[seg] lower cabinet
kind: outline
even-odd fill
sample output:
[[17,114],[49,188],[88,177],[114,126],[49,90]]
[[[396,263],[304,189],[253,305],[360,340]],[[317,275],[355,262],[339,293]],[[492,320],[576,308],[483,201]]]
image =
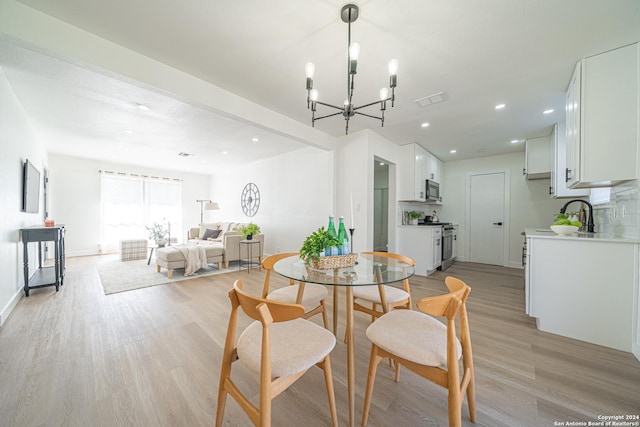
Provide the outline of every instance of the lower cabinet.
[[628,352],[634,352],[638,358],[638,310],[637,306],[638,282],[638,244],[626,242],[560,238],[527,238],[526,275],[525,283],[528,314],[536,319],[538,329],[544,331]]
[[398,229],[398,252],[415,260],[415,275],[427,276],[432,273],[441,265],[442,257],[442,226],[400,226]]

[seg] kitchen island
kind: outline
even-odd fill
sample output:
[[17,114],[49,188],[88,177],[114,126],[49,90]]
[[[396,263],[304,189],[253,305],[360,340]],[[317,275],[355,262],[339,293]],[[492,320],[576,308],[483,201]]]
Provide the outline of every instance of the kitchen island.
[[639,241],[600,233],[576,233],[566,236],[557,235],[549,230],[537,229],[526,229],[525,233],[526,239],[526,260],[525,283],[526,313],[535,318],[539,330],[585,341],[628,352],[633,352],[640,359],[638,312],[638,291]]

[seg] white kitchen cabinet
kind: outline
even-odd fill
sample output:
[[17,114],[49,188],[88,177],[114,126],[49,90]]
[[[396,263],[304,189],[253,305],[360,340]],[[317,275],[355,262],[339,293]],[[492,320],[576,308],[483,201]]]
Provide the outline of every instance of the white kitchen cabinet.
[[425,201],[425,197],[427,173],[427,151],[417,144],[407,144],[398,147],[398,182],[397,186],[398,200],[403,201]]
[[426,179],[432,180],[439,183],[442,183],[443,162],[431,153],[427,152],[426,157],[427,160],[426,165],[427,166],[426,173]]
[[550,178],[552,166],[552,158],[551,154],[552,146],[551,136],[545,136],[543,137],[527,139],[525,143],[525,166],[523,170],[523,173],[528,180],[539,179],[545,179]]
[[609,187],[640,178],[639,166],[640,162],[639,136],[640,120],[639,94],[640,72],[638,63],[640,42],[583,59],[577,65],[566,94],[566,167],[567,187],[575,188]]
[[632,351],[633,310],[634,288],[638,288],[638,244],[630,242],[617,242],[604,239],[581,239],[551,235],[539,238],[531,236],[527,233],[527,262],[525,272],[525,294],[528,315],[535,317],[538,330],[564,336],[628,352]]
[[398,252],[415,260],[415,275],[427,276],[432,273],[441,265],[442,255],[442,226],[400,226],[398,229]]
[[551,136],[552,142],[552,160],[551,177],[549,191],[551,198],[568,197],[581,197],[590,195],[590,189],[571,189],[567,187],[565,179],[566,163],[566,124],[563,122],[554,125],[553,131]]

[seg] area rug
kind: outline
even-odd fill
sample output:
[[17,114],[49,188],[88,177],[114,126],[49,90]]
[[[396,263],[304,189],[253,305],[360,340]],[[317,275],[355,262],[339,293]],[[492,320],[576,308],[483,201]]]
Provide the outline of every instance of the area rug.
[[104,255],[95,263],[106,295],[169,283],[236,271],[234,268],[218,270],[216,264],[199,270],[195,275],[184,277],[184,269],[174,270],[170,280],[167,276],[167,270],[163,269],[160,273],[157,272],[155,263],[147,264],[147,260],[120,261],[119,255]]

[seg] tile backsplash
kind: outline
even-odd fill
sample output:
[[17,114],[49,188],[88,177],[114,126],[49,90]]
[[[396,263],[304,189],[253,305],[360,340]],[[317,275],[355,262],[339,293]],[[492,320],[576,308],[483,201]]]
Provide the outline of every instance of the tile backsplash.
[[637,183],[632,185],[615,187],[611,189],[610,204],[594,206],[594,219],[596,231],[600,233],[610,233],[616,236],[635,239],[640,239],[640,188]]

